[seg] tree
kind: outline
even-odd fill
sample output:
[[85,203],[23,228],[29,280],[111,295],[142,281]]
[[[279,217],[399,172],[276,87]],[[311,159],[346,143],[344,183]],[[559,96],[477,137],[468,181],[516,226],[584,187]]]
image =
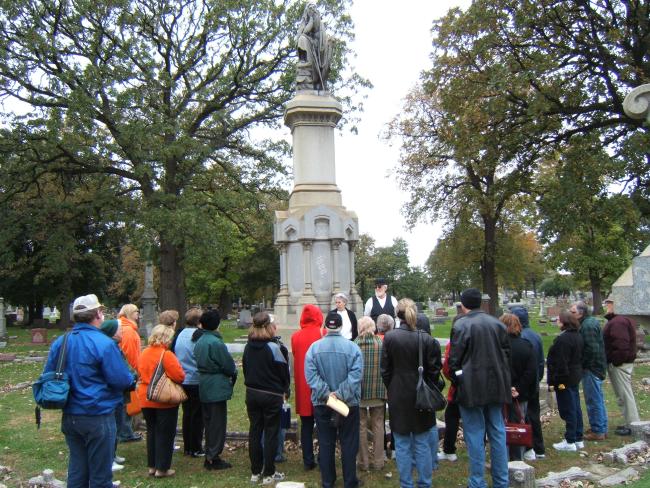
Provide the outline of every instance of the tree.
[[361,234],[355,250],[355,265],[356,277],[363,299],[371,294],[374,279],[381,277],[387,281],[390,289],[390,293],[396,296],[406,296],[401,293],[402,280],[410,274],[408,251],[408,245],[403,238],[395,238],[391,246],[381,247],[376,247],[374,239],[366,234]]
[[594,313],[600,313],[603,290],[607,290],[630,263],[635,251],[640,250],[647,239],[639,230],[639,213],[630,199],[623,195],[610,193],[608,186],[609,181],[596,170],[616,164],[606,152],[600,149],[592,136],[575,136],[555,163],[551,164],[549,170],[542,172],[540,185],[543,189],[539,204],[542,216],[541,227],[542,236],[547,246],[547,253],[555,267],[572,272],[576,278],[588,280],[593,295]]
[[546,296],[561,297],[569,296],[574,286],[572,278],[570,275],[563,275],[555,272],[553,275],[546,278],[540,283],[539,291]]
[[[6,114],[14,147],[22,150],[22,163],[14,192],[34,183],[33,175],[44,171],[59,174],[106,174],[120,180],[122,196],[128,194],[138,209],[133,215],[151,236],[160,260],[160,307],[184,310],[186,302],[184,260],[188,257],[185,218],[197,205],[210,210],[210,219],[229,221],[245,234],[250,230],[239,208],[256,208],[258,194],[277,192],[278,175],[286,171],[280,159],[288,152],[286,144],[253,140],[250,132],[257,127],[276,127],[286,101],[291,97],[294,77],[292,39],[302,5],[289,1],[253,0],[246,2],[147,0],[121,0],[109,2],[72,2],[68,0],[0,1],[0,95],[27,107],[26,115]],[[365,82],[356,76],[344,82],[340,74],[348,53],[345,43],[351,32],[351,20],[345,13],[348,0],[324,0],[329,29],[337,39],[330,86],[358,86]]]

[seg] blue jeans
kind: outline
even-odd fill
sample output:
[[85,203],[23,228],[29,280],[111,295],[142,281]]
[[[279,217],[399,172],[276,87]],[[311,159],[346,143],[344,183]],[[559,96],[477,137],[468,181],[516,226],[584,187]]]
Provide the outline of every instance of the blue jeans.
[[439,438],[439,434],[437,426],[437,421],[430,430],[429,443],[431,452],[432,462],[432,470],[438,470],[438,460]]
[[316,464],[313,447],[313,433],[315,420],[313,416],[300,416],[301,423],[300,432],[300,438],[303,463],[305,467],[310,467]]
[[401,434],[393,432],[396,450],[396,462],[400,477],[400,488],[413,488],[412,469],[415,464],[418,475],[418,480],[417,484],[418,488],[430,488],[432,480],[431,451],[431,430],[417,434],[413,433],[407,434]]
[[487,432],[490,447],[491,469],[493,488],[507,488],[509,483],[508,468],[508,454],[506,445],[505,430],[501,404],[492,404],[484,406],[471,408],[460,406],[461,415],[463,423],[463,432],[470,460],[470,473],[468,483],[468,488],[487,488],[487,483],[484,478],[485,466],[485,447],[484,440]]
[[569,443],[573,443],[583,440],[583,423],[578,386],[568,386],[565,390],[555,389],[559,415],[565,422],[565,440]]
[[316,422],[319,445],[319,464],[323,488],[333,488],[336,480],[335,453],[337,434],[340,442],[344,488],[355,488],[359,486],[359,481],[356,474],[356,461],[359,448],[359,406],[350,406],[350,411],[347,417],[339,416],[337,425],[333,425],[333,410],[323,405],[314,406],[314,415]]
[[590,427],[592,432],[599,434],[606,434],[608,429],[608,419],[604,399],[602,387],[603,380],[600,379],[589,370],[584,370],[582,380],[583,390]]
[[64,413],[62,417],[61,430],[65,437],[69,450],[69,456],[67,486],[71,488],[112,488],[112,467],[116,434],[116,425],[114,413],[103,415],[92,416],[82,415],[73,415]]
[[118,441],[125,441],[133,439],[135,435],[132,428],[132,424],[131,417],[127,415],[125,404],[121,404],[116,407],[115,413],[115,417],[117,429],[117,437]]

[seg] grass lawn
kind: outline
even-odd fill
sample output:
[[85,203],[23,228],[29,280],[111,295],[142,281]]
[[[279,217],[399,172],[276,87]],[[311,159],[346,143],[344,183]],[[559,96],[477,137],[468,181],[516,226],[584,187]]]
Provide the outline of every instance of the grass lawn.
[[[10,392],[11,386],[37,378],[43,367],[42,363],[14,363],[0,363],[0,465],[11,467],[11,473],[0,481],[9,487],[25,486],[28,479],[46,468],[53,469],[57,478],[65,479],[68,452],[60,428],[60,411],[44,411],[41,429],[37,431],[34,421],[34,404],[30,387]],[[250,471],[246,443],[228,444],[224,457],[234,465],[233,469],[222,472],[207,472],[202,467],[202,460],[186,457],[176,452],[172,467],[178,471],[176,477],[166,480],[153,480],[146,475],[146,457],[144,442],[119,445],[118,453],[127,458],[125,469],[113,476],[126,487],[250,487]],[[605,442],[586,442],[587,457],[572,453],[556,453],[550,445],[562,438],[563,425],[556,412],[545,422],[544,429],[547,452],[546,459],[534,462],[538,479],[550,471],[561,471],[575,465],[583,467],[598,460],[599,454],[621,446],[628,440],[612,434]],[[433,486],[466,487],[468,463],[465,449],[461,446],[459,450],[459,461],[455,463],[442,462],[433,479]],[[320,487],[318,471],[305,473],[302,468],[300,449],[288,442],[288,462],[278,465],[278,470],[284,471],[290,480],[303,482],[309,487]],[[243,380],[242,376],[236,385],[234,398],[228,404],[228,431],[247,431],[248,423],[245,411]],[[46,354],[48,347],[29,344],[29,330],[9,327],[9,336],[16,336],[1,353],[16,353],[19,357]],[[643,419],[650,419],[650,388],[641,384],[641,378],[650,377],[650,364],[635,367],[634,383],[640,414]],[[378,488],[399,486],[398,474],[393,462],[389,462],[383,472],[372,472],[361,475],[367,485]],[[621,415],[615,403],[611,386],[607,381],[605,388],[611,431],[621,422]],[[225,322],[222,326],[222,333],[227,342],[246,333],[236,328],[233,322]],[[533,316],[533,328],[549,334],[543,338],[546,349],[557,331],[554,326],[539,327]],[[449,337],[450,320],[443,324],[436,324],[433,333],[436,337]],[[650,472],[644,470],[642,479],[630,485],[635,488],[650,487]],[[61,332],[49,330],[49,340]],[[392,472],[392,480],[385,477],[387,472]]]

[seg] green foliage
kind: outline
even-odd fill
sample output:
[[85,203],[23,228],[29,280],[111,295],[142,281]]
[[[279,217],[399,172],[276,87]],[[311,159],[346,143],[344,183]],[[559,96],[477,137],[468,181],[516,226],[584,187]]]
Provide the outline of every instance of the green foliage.
[[551,276],[544,279],[539,286],[539,292],[543,293],[546,296],[560,297],[569,295],[574,288],[573,280],[570,275],[564,275],[556,273]]

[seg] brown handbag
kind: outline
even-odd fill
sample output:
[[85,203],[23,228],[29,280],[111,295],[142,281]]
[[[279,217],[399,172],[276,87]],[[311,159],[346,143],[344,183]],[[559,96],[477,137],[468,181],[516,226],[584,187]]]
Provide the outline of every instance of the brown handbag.
[[177,405],[185,401],[189,398],[181,385],[171,380],[165,373],[163,363],[163,359],[165,351],[163,351],[158,364],[147,389],[147,399],[150,401]]
[[533,443],[532,438],[532,425],[526,423],[521,411],[519,403],[515,398],[513,402],[520,420],[519,422],[513,422],[509,421],[508,405],[504,405],[503,411],[506,436],[506,444],[509,446],[522,446],[528,448],[532,448]]

